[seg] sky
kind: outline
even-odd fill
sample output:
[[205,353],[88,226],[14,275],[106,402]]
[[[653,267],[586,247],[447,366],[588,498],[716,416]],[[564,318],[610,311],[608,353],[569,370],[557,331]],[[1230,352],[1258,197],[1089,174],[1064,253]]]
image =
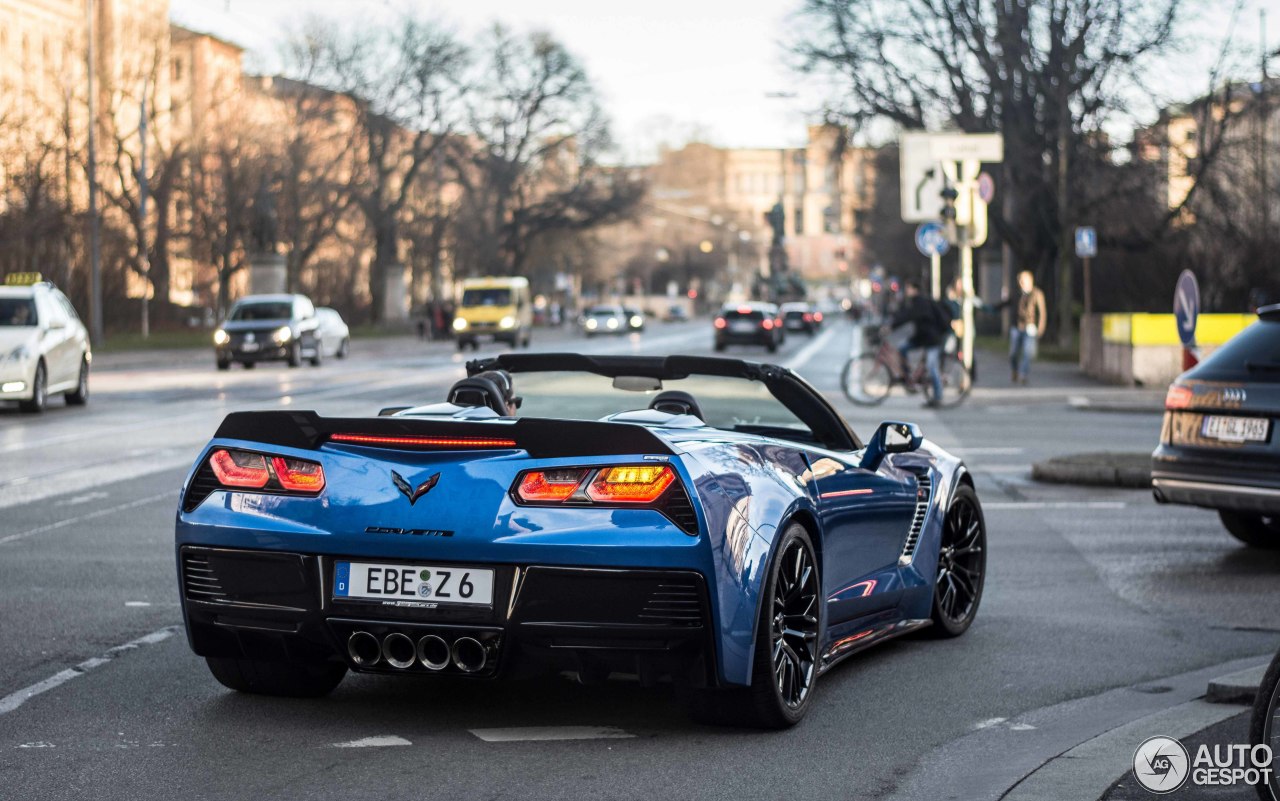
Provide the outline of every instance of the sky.
[[[800,0],[526,0],[417,0],[412,6],[446,22],[468,36],[497,20],[517,30],[547,29],[583,61],[612,117],[621,161],[651,161],[660,142],[677,145],[694,138],[730,147],[775,147],[803,145],[806,124],[820,119],[825,88],[815,79],[790,70],[784,42],[797,23],[794,14]],[[251,70],[272,72],[278,44],[304,11],[353,21],[395,15],[409,0],[171,0],[174,21],[229,39],[250,49],[245,65]],[[1256,49],[1260,37],[1259,8],[1267,11],[1266,40],[1271,50],[1280,47],[1280,0],[1190,0],[1198,5],[1194,27],[1220,39],[1229,31],[1232,10],[1240,3],[1233,35],[1244,49]],[[1210,52],[1172,62],[1153,89],[1169,100],[1185,100],[1204,91]],[[1280,58],[1272,69],[1280,74]]]

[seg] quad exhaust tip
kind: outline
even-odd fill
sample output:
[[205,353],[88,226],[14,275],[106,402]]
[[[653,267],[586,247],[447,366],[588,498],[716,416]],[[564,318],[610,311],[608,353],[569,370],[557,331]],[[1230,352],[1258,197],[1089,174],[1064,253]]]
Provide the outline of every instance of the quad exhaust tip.
[[378,662],[381,656],[381,648],[377,639],[373,634],[365,631],[355,631],[349,636],[347,646],[349,656],[356,665],[363,667],[372,667]]
[[441,671],[450,664],[451,652],[449,644],[441,637],[437,635],[426,635],[419,639],[417,646],[417,657],[423,666],[432,671]]
[[397,669],[403,669],[413,666],[417,655],[415,644],[406,634],[394,632],[384,638],[381,645],[381,654],[388,664]]
[[453,664],[464,673],[474,673],[483,669],[488,659],[487,649],[479,641],[471,637],[461,637],[453,643],[451,650]]

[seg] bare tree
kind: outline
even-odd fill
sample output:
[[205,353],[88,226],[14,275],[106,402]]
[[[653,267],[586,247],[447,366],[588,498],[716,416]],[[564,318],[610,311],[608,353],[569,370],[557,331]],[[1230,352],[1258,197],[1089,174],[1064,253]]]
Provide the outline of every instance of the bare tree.
[[[1103,125],[1125,115],[1134,98],[1146,95],[1144,82],[1176,43],[1175,28],[1185,12],[1185,0],[1137,0],[1123,3],[1070,0],[805,0],[802,15],[807,23],[795,47],[804,69],[835,75],[846,94],[839,104],[853,121],[887,120],[903,128],[950,127],[969,132],[1002,132],[1005,156],[993,211],[993,225],[1020,265],[1040,271],[1055,298],[1058,339],[1070,340],[1074,329],[1071,309],[1074,299],[1069,232],[1086,210],[1084,183],[1074,174],[1074,164],[1099,161],[1092,153],[1111,146]],[[1216,152],[1207,147],[1201,151],[1199,169],[1207,169]],[[1173,208],[1155,222],[1166,229],[1180,212]],[[1138,238],[1152,239],[1157,231],[1145,231]],[[1090,201],[1096,206],[1107,199],[1096,195]]]

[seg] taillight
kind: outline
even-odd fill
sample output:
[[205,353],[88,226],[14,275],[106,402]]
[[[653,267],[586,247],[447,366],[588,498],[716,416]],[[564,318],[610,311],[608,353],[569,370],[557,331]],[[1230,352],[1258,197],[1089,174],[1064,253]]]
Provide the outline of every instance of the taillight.
[[814,321],[821,322],[823,318],[823,314],[820,312],[814,312]]
[[517,487],[517,494],[520,499],[527,502],[560,502],[572,496],[587,474],[585,469],[571,468],[542,471],[532,471],[524,474]]
[[814,322],[814,315],[810,313],[803,313],[803,320],[806,322]]
[[724,329],[727,325],[726,320],[722,317],[717,317],[714,322],[714,327],[718,329]]
[[287,491],[315,493],[321,491],[326,484],[322,467],[319,463],[276,456],[271,461],[273,469],[281,487]]
[[265,487],[271,477],[264,455],[221,449],[211,453],[209,463],[219,483],[224,486],[255,489]]
[[1193,398],[1193,392],[1191,388],[1179,385],[1173,385],[1168,388],[1165,403],[1166,410],[1175,410],[1184,409],[1190,406]]
[[771,330],[774,326],[774,321],[766,318],[761,323],[762,327],[766,330]]
[[651,503],[657,500],[676,479],[670,467],[665,465],[637,465],[605,468],[599,471],[587,489],[587,496],[594,501],[604,503]]
[[737,310],[738,314],[744,315],[748,315],[752,313],[752,310],[750,306],[747,306],[740,306]]

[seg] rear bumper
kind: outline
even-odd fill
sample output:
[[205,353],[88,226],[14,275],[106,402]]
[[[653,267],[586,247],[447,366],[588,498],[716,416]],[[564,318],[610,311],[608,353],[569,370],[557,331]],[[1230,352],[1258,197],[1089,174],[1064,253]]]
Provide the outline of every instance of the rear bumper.
[[1271,515],[1280,514],[1280,465],[1256,459],[1214,459],[1187,455],[1180,449],[1162,446],[1154,453],[1152,469],[1152,489],[1157,502]]
[[762,331],[747,333],[737,333],[725,331],[720,331],[716,333],[715,339],[718,344],[726,344],[769,345],[777,342],[778,336],[770,331]]
[[[595,676],[620,671],[655,680],[665,676],[697,687],[716,683],[709,595],[702,574],[689,570],[614,569],[527,565],[485,565],[495,570],[493,605],[484,607],[440,604],[395,605],[385,602],[335,598],[332,593],[335,556],[182,545],[178,552],[180,588],[189,644],[197,654],[205,656],[340,662],[359,672],[430,675],[449,674],[486,678],[571,669]],[[347,645],[355,632],[367,632],[381,642],[391,634],[404,634],[417,644],[429,636],[451,643],[468,636],[482,643],[491,655],[483,669],[468,673],[452,664],[432,667],[421,660],[397,668],[383,658],[359,663]]]
[[234,348],[218,348],[216,352],[218,361],[254,362],[286,360],[290,353],[290,346],[278,346],[273,344],[269,347],[263,347],[257,350],[250,351]]

